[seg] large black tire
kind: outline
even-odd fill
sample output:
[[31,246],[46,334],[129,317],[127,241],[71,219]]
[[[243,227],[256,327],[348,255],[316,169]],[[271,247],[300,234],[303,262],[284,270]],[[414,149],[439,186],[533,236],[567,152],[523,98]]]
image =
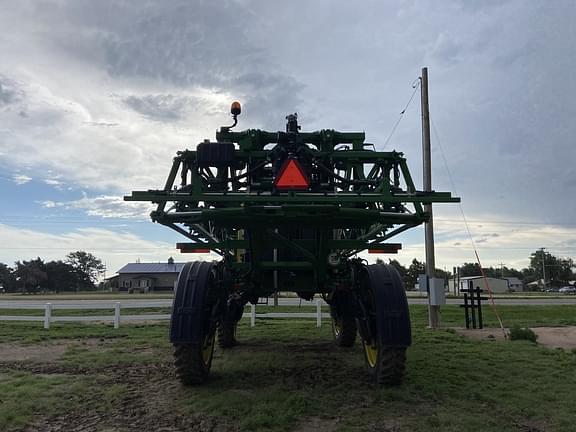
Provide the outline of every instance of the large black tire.
[[216,282],[217,274],[213,263],[205,262],[192,262],[185,265],[180,274],[174,299],[171,323],[170,335],[174,348],[175,367],[177,376],[184,385],[195,385],[203,383],[208,379],[213,357],[217,325],[220,308],[221,295],[218,291]]
[[391,386],[400,385],[404,379],[406,356],[406,347],[387,347],[377,343],[374,345],[369,344],[363,340],[363,345],[365,357],[366,368],[368,372],[377,384]]
[[355,318],[347,317],[339,317],[337,318],[333,316],[332,319],[332,330],[334,338],[334,343],[339,347],[352,347],[354,344],[356,339],[357,329]]
[[213,356],[215,338],[215,334],[208,335],[207,340],[204,346],[196,345],[175,345],[174,353],[176,373],[180,381],[185,385],[196,385],[204,383],[208,378]]
[[218,327],[218,343],[221,348],[231,348],[237,345],[236,333],[237,323],[230,321],[226,321],[220,320]]
[[377,384],[384,385],[400,385],[404,377],[406,358],[406,349],[411,343],[411,333],[409,311],[403,283],[396,269],[388,265],[378,264],[366,267],[365,277],[363,282],[364,294],[361,301],[366,314],[361,322],[361,330],[366,368]]

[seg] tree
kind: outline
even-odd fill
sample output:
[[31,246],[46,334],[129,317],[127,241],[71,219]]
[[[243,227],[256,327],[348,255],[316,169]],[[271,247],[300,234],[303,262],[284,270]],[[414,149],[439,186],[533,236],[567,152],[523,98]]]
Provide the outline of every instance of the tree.
[[66,257],[66,263],[73,267],[79,278],[80,285],[85,288],[95,289],[95,283],[100,276],[104,274],[105,270],[105,267],[101,260],[90,253],[82,251],[70,252]]
[[[389,259],[389,263],[388,264],[396,269],[404,283],[404,288],[407,289],[412,289],[413,287],[414,286],[409,286],[408,282],[406,278],[407,272],[407,268],[403,266],[400,262],[394,259]],[[380,259],[377,259],[377,263],[385,264],[384,263],[384,261]]]
[[544,284],[549,284],[555,286],[565,284],[574,277],[572,269],[574,266],[574,261],[570,258],[559,258],[544,250],[545,249],[540,249],[531,254],[530,259],[530,268],[533,274],[544,281]]
[[435,274],[437,278],[440,278],[444,280],[445,287],[446,286],[448,286],[449,280],[452,276],[451,272],[436,268],[435,270]]
[[62,291],[74,291],[81,283],[78,273],[72,265],[59,260],[57,261],[51,261],[45,264],[45,271],[47,275],[46,288],[51,291],[57,292]]
[[413,259],[411,264],[408,268],[406,274],[405,280],[406,284],[410,289],[414,288],[416,283],[418,283],[418,279],[419,275],[426,273],[425,268],[425,263],[421,262],[416,259]]
[[14,270],[4,263],[0,263],[0,285],[5,292],[15,292],[17,289],[17,283],[15,275]]
[[513,268],[510,268],[506,266],[504,266],[500,269],[499,273],[500,277],[515,277],[519,279],[523,279],[524,278],[524,274],[520,271]]
[[481,269],[478,263],[465,263],[459,268],[460,270],[460,276],[462,277],[475,276],[479,276],[482,274]]
[[16,269],[14,273],[16,277],[18,287],[25,292],[35,293],[44,287],[47,280],[47,275],[45,271],[45,263],[38,257],[37,259],[28,261],[16,262]]

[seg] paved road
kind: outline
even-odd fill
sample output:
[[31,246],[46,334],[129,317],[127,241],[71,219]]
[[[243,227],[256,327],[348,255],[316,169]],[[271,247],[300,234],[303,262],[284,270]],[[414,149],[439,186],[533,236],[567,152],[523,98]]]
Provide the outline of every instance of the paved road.
[[[54,309],[97,309],[108,308],[113,309],[116,301],[110,300],[4,300],[0,300],[0,309],[39,309],[44,307],[47,302],[51,303]],[[501,305],[576,305],[576,296],[568,296],[564,298],[509,299],[511,298],[502,299],[496,298],[495,303]],[[172,307],[172,300],[168,299],[161,300],[157,299],[148,299],[126,300],[118,300],[123,308],[147,308]],[[280,305],[288,305],[292,306],[305,305],[313,306],[316,302],[310,302],[294,298],[284,298],[280,300]],[[409,304],[427,304],[427,299],[418,297],[408,297]],[[462,299],[447,299],[447,303],[450,305],[462,304]],[[268,304],[273,304],[271,299]]]

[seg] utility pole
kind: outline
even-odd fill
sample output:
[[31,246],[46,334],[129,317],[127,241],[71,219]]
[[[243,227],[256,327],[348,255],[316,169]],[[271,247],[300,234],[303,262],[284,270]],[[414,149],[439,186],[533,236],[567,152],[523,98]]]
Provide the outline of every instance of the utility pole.
[[[431,165],[430,123],[429,110],[428,83],[428,70],[425,66],[422,70],[421,83],[421,105],[422,127],[423,168],[423,180],[424,192],[432,192]],[[435,266],[434,243],[433,222],[432,203],[424,205],[424,210],[429,216],[429,221],[425,223],[425,244],[426,266],[426,274],[429,281],[435,277]],[[428,298],[429,320],[429,326],[432,328],[438,328],[440,323],[440,307],[436,305],[431,305],[431,296],[429,292]]]
[[541,248],[540,248],[542,255],[542,264],[543,280],[544,290],[546,287],[546,282],[545,263],[545,248],[543,247]]

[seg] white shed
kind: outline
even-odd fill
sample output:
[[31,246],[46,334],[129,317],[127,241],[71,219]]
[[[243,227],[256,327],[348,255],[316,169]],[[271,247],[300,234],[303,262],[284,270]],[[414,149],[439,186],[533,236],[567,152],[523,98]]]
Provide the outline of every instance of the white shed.
[[[509,283],[507,279],[499,278],[487,277],[487,282],[490,290],[494,293],[506,293],[510,291]],[[468,277],[460,277],[460,289],[468,288],[470,280],[472,282],[474,289],[477,288],[484,289],[482,290],[486,291],[486,286],[482,276],[472,276]]]
[[524,287],[523,283],[519,278],[513,277],[507,277],[504,279],[508,280],[509,285],[509,289],[510,291],[519,292],[524,291]]

